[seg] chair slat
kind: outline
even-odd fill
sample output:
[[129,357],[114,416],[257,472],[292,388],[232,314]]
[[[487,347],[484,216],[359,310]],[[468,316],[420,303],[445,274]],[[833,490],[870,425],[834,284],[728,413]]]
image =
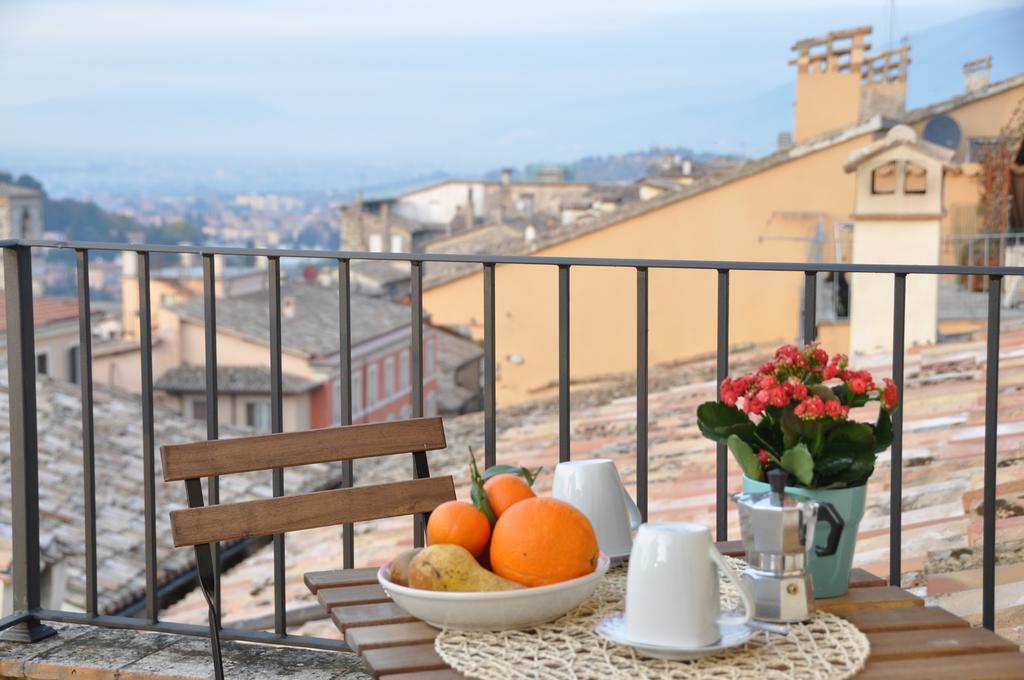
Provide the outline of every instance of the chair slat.
[[446,445],[442,420],[439,416],[390,422],[330,428],[300,432],[275,434],[168,445],[160,448],[165,482],[196,478],[386,455],[443,449]]
[[337,489],[283,497],[179,510],[170,513],[172,534],[175,546],[186,546],[294,531],[431,511],[440,504],[455,498],[454,484],[451,476],[361,487]]

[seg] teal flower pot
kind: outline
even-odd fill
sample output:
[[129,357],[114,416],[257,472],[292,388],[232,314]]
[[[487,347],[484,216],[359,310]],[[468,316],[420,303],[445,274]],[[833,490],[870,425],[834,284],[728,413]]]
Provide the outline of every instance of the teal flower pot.
[[[866,484],[856,487],[841,489],[818,490],[787,486],[785,490],[787,494],[831,503],[845,522],[838,549],[834,555],[819,557],[814,550],[809,551],[808,570],[812,577],[815,597],[820,598],[836,597],[847,593],[859,524],[864,514],[866,493]],[[744,491],[752,493],[769,492],[769,484],[743,477]],[[823,546],[829,527],[823,523],[818,524],[815,541],[818,546]]]

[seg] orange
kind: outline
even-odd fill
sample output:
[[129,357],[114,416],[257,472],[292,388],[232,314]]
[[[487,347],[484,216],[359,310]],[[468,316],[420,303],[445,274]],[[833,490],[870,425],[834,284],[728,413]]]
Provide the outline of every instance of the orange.
[[492,570],[500,576],[527,586],[541,586],[573,579],[592,572],[596,566],[599,554],[597,538],[589,520],[572,505],[555,499],[537,497],[520,501],[507,509],[495,526],[491,537],[490,558]]
[[535,497],[535,493],[524,479],[518,475],[509,473],[496,475],[485,482],[484,487],[490,506],[496,517],[500,518],[507,509],[516,503],[526,499]]
[[453,544],[462,546],[475,556],[479,556],[486,550],[491,534],[491,528],[487,516],[472,504],[458,501],[448,501],[440,505],[431,513],[427,528],[427,545],[442,544]]

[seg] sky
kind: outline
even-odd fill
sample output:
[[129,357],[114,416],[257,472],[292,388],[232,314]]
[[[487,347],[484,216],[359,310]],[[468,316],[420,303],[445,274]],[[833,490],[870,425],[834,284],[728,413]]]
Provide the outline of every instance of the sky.
[[[459,0],[291,1],[97,0],[0,0],[0,153],[16,159],[126,156],[168,159],[248,158],[313,159],[367,172],[475,172],[538,161],[565,162],[578,157],[660,145],[756,155],[770,151],[776,133],[791,123],[792,79],[789,46],[798,39],[853,25],[873,24],[875,47],[887,47],[890,39],[953,30],[967,14],[1024,7],[1024,0],[903,0],[896,2],[893,24],[887,0],[833,2],[725,0],[713,3],[684,0],[520,0],[514,3]],[[942,79],[922,75],[917,93],[912,65],[910,104],[956,94],[960,73]],[[1024,69],[1024,41],[1001,38],[993,75],[1001,78]],[[964,53],[988,49],[982,35]]]

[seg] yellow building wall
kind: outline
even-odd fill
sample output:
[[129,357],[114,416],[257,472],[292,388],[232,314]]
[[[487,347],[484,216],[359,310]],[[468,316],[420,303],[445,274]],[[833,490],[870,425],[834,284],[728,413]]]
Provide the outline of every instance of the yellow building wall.
[[[853,204],[854,180],[841,169],[851,151],[871,141],[867,134],[848,141],[618,223],[567,242],[539,250],[535,255],[760,261],[806,261],[810,247],[809,241],[760,239],[764,236],[811,237],[815,220],[773,218],[773,211],[823,211],[830,219],[847,220]],[[499,376],[499,403],[511,403],[538,395],[558,379],[557,267],[500,266],[496,274],[496,348]],[[571,373],[573,380],[635,369],[636,274],[632,268],[579,268],[571,269]],[[715,350],[717,272],[653,270],[650,274],[650,314],[649,357],[651,364],[685,358]],[[795,340],[798,334],[803,274],[735,272],[731,276],[730,344]],[[473,275],[424,291],[424,304],[437,324],[467,326],[482,338],[482,276]]]

